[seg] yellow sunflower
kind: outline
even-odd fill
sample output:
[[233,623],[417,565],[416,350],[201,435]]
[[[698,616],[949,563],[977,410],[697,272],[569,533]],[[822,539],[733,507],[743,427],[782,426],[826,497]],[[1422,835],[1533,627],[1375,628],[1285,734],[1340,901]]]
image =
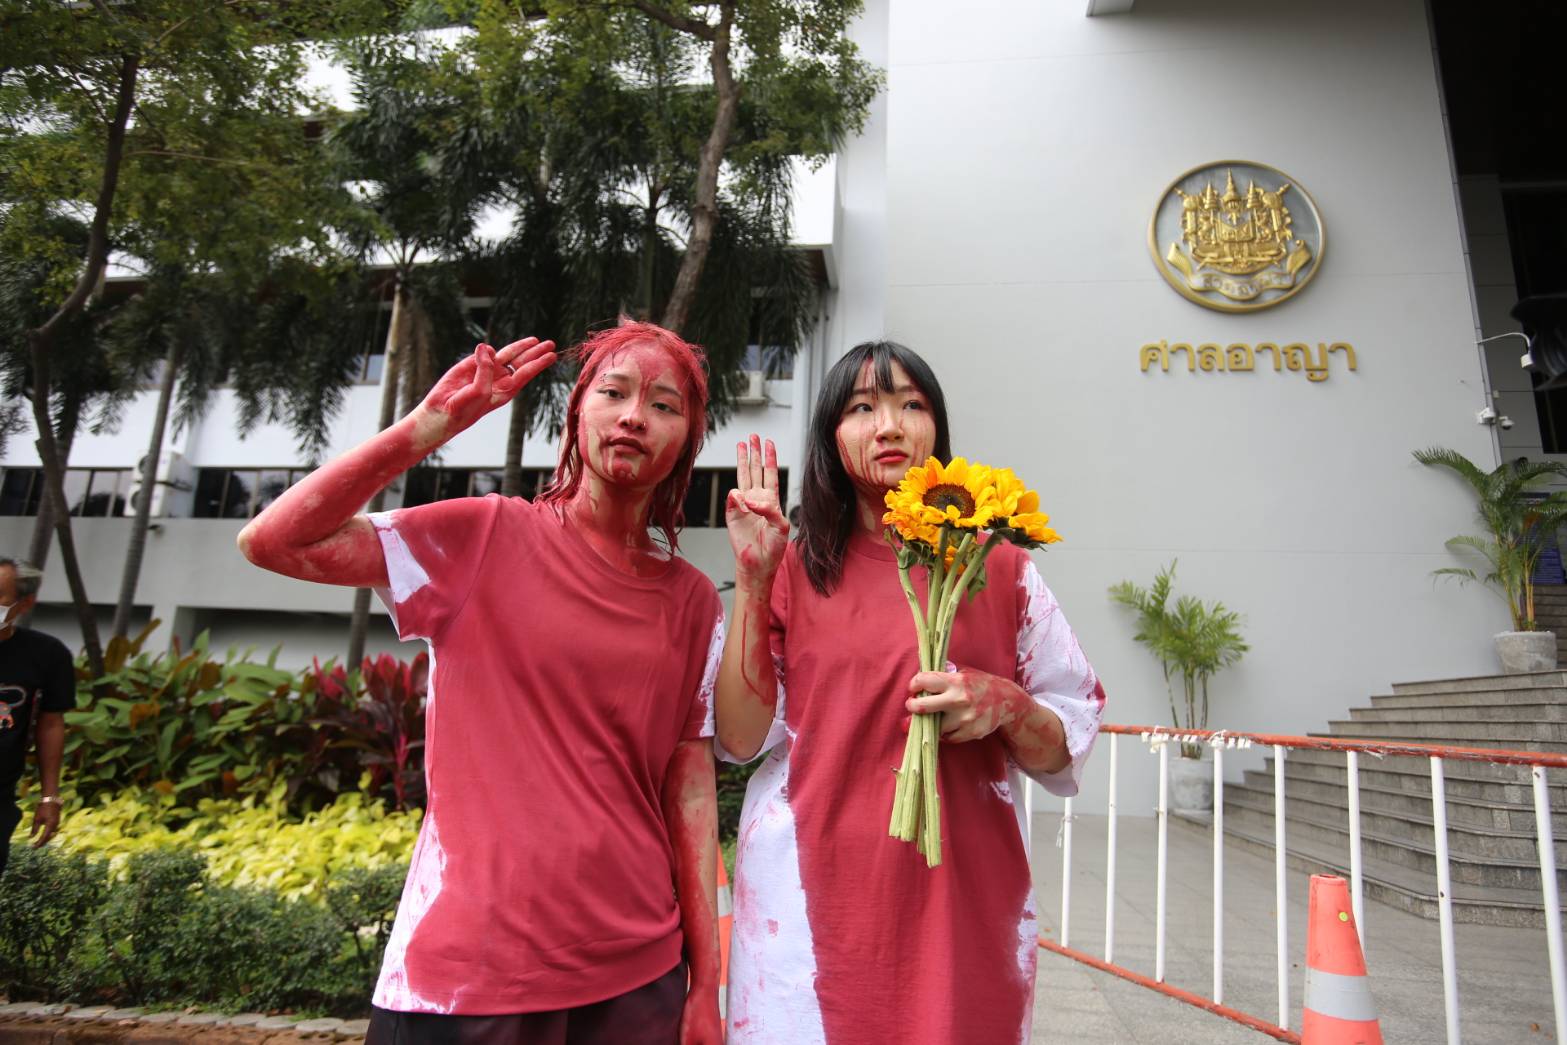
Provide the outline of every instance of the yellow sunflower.
[[[1048,526],[1049,518],[1047,514],[1032,511],[1015,514],[1008,519],[1007,524],[1010,528],[1020,531],[1031,541],[1045,544],[1058,543],[1062,540],[1058,533]],[[1033,496],[1037,508],[1037,494]]]
[[884,522],[895,527],[907,538],[927,527],[948,525],[961,529],[979,530],[984,528],[999,514],[991,469],[983,465],[970,465],[964,458],[955,458],[946,466],[932,456],[923,464],[911,468],[895,489],[888,492],[885,501],[889,510],[884,517]]

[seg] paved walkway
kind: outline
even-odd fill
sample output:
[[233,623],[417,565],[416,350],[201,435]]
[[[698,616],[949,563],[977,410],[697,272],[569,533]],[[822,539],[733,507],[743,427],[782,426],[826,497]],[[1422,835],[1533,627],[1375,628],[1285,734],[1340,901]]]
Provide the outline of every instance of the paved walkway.
[[[1274,1039],[1077,962],[1041,949],[1032,1045],[1202,1042],[1257,1045]],[[1461,1038],[1470,1045],[1514,1045],[1555,1040],[1544,931],[1456,925]],[[1446,1043],[1438,924],[1369,900],[1365,910],[1368,969],[1384,1039],[1390,1043]],[[1273,861],[1230,843],[1225,853],[1225,1003],[1268,1020],[1277,1020]],[[1205,996],[1212,987],[1212,836],[1172,821],[1169,831],[1167,982]],[[1115,961],[1145,975],[1153,976],[1157,836],[1155,819],[1120,817],[1118,827]],[[1075,820],[1071,945],[1103,957],[1105,900],[1105,817],[1080,816]],[[1059,814],[1036,815],[1034,871],[1043,934],[1060,938],[1061,851],[1055,847]],[[1291,1029],[1299,1031],[1309,876],[1291,871],[1288,876]]]

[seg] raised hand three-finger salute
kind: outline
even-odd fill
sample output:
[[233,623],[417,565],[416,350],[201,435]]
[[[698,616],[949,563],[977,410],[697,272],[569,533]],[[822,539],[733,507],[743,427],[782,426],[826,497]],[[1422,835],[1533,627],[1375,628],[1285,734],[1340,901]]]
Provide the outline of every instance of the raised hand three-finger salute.
[[472,354],[453,366],[408,416],[315,471],[290,488],[244,528],[237,539],[240,550],[255,565],[299,579],[352,586],[384,587],[388,580],[380,542],[368,518],[357,513],[382,488],[440,446],[490,412],[509,402],[530,380],[557,359],[553,342],[526,337],[497,350],[480,343]]
[[737,489],[730,492],[726,504],[726,521],[736,564],[734,605],[715,690],[716,735],[721,746],[736,757],[749,758],[761,748],[777,709],[777,680],[773,669],[770,645],[770,606],[773,583],[788,546],[789,526],[780,504],[776,448],[770,439],[765,444],[753,433],[748,442],[739,444],[737,456]]
[[788,542],[789,525],[781,509],[776,448],[771,439],[765,442],[765,454],[761,439],[753,434],[748,441],[737,445],[737,488],[729,493],[726,503],[726,524],[736,563],[736,586],[748,585],[754,587],[765,579],[768,584],[781,561]]

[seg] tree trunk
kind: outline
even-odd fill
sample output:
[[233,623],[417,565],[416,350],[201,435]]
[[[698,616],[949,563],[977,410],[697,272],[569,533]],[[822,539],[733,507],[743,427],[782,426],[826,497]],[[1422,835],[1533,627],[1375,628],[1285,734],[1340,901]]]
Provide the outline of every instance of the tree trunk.
[[[46,496],[41,496],[30,543],[27,561],[41,571],[45,567],[52,542],[54,519],[51,500]],[[60,418],[56,431],[56,438],[63,471],[68,468],[72,444],[79,424],[82,398],[78,393],[67,396],[62,408]]]
[[40,330],[29,333],[34,372],[32,402],[34,418],[39,434],[37,445],[44,472],[45,496],[50,503],[65,572],[82,633],[84,648],[93,677],[98,678],[104,674],[103,655],[94,611],[82,578],[71,529],[69,511],[63,488],[63,467],[48,408],[48,355],[45,335]]
[[165,359],[156,412],[147,452],[140,469],[141,475],[133,520],[112,627],[112,637],[123,637],[127,635],[150,523],[152,502],[158,481],[158,466],[163,447],[168,415],[181,356],[178,340],[171,346]]
[[520,393],[511,401],[508,433],[500,494],[511,498],[522,495],[522,460],[526,433],[529,426],[529,417],[524,403],[525,393]]
[[734,0],[725,0],[720,6],[720,22],[711,33],[710,63],[717,99],[710,133],[701,150],[693,203],[691,233],[661,324],[679,333],[688,321],[718,219],[717,191],[720,168],[736,122],[740,90],[733,76],[729,59],[731,33],[735,12]]
[[123,157],[126,128],[134,103],[139,61],[133,54],[122,57],[116,102],[105,142],[104,167],[90,228],[84,269],[70,295],[43,325],[27,333],[33,368],[32,408],[38,435],[37,445],[45,480],[45,496],[49,499],[67,578],[82,630],[85,650],[94,678],[103,675],[103,658],[94,612],[86,593],[77,559],[63,487],[64,467],[49,410],[50,393],[49,356],[55,334],[63,323],[85,304],[106,264],[108,249],[108,228]]
[[[405,343],[412,309],[408,307],[406,281],[400,277],[394,294],[393,313],[386,346],[378,431],[383,431],[395,421]],[[355,671],[363,661],[367,638],[371,590],[359,587],[356,591],[350,622],[350,630],[346,669]],[[384,487],[372,497],[367,510],[372,513],[382,510],[384,499]]]

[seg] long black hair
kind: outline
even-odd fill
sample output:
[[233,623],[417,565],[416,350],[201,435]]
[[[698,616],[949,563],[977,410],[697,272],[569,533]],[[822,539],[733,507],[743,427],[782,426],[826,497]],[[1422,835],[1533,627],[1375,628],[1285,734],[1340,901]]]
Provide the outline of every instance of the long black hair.
[[841,577],[845,549],[855,524],[856,494],[840,455],[836,431],[866,361],[871,362],[877,388],[889,393],[895,388],[892,364],[897,362],[928,400],[935,423],[934,455],[944,461],[951,457],[945,397],[932,369],[916,352],[896,342],[881,340],[861,343],[848,351],[825,375],[810,423],[803,472],[800,519],[797,537],[799,559],[812,585],[822,596],[830,595]]

